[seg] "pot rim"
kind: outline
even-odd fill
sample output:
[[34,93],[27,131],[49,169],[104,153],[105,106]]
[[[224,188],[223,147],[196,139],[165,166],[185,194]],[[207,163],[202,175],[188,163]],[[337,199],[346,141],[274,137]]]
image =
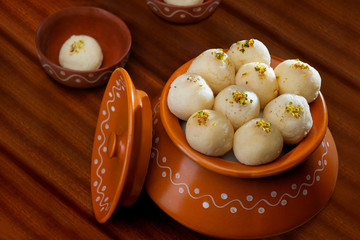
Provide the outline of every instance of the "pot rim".
[[[271,163],[255,166],[249,166],[236,162],[229,161],[216,157],[207,156],[191,148],[186,139],[185,134],[181,128],[179,120],[175,115],[171,113],[167,105],[167,98],[171,83],[179,76],[187,71],[193,59],[184,64],[173,73],[165,85],[162,91],[160,101],[160,114],[161,120],[166,132],[177,147],[187,156],[195,162],[211,171],[228,176],[246,178],[255,178],[271,176],[282,173],[291,169],[304,162],[311,153],[319,146],[325,135],[328,124],[328,116],[326,104],[323,96],[320,91],[316,100],[309,104],[313,120],[313,124],[312,128],[306,137],[291,150]],[[272,56],[272,68],[284,60],[277,57]]]

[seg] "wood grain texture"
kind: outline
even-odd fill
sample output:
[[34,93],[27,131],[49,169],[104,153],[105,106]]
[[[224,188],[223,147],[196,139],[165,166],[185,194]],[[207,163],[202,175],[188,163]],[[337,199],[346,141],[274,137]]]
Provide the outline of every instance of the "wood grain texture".
[[271,239],[358,239],[360,235],[360,127],[360,79],[360,22],[359,18],[360,4],[357,0],[331,1],[292,1],[268,0],[250,1],[225,0],[211,17],[197,24],[179,25],[166,22],[154,15],[143,0],[120,0],[42,1],[0,0],[0,183],[0,239],[210,239],[184,227],[170,218],[156,206],[144,191],[134,207],[120,208],[107,224],[98,224],[93,216],[90,189],[90,170],[92,145],[99,108],[105,87],[81,90],[62,86],[49,78],[39,64],[35,47],[35,32],[45,17],[63,8],[73,6],[94,6],[103,8],[121,17],[127,24],[132,34],[133,42],[131,56],[126,67],[136,87],[146,91],[152,99],[158,94],[173,71],[189,59],[210,48],[229,48],[233,42],[244,39],[257,38],[267,46],[271,54],[284,59],[298,58],[307,62],[316,68],[322,76],[322,91],[327,104],[329,115],[329,127],[335,139],[339,155],[339,172],[337,185],[334,194],[325,208],[308,223],[288,233]]

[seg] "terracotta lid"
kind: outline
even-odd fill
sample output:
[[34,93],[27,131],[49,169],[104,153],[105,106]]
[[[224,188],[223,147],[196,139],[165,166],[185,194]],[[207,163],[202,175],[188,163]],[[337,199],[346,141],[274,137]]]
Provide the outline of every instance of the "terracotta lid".
[[104,94],[100,109],[94,140],[91,167],[91,186],[93,209],[96,219],[102,223],[108,220],[119,206],[130,206],[135,202],[140,193],[144,183],[150,157],[151,145],[152,124],[151,119],[151,107],[149,99],[146,93],[135,88],[128,73],[122,68],[118,68],[112,74]]

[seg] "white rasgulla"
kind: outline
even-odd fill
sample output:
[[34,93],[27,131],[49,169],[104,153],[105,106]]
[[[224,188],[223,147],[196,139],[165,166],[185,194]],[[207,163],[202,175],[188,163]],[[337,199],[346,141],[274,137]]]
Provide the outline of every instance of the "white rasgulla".
[[188,119],[185,130],[186,138],[190,146],[197,151],[206,155],[213,156],[219,156],[223,155],[229,151],[233,147],[233,142],[234,130],[230,121],[222,114],[216,111],[212,110],[202,110],[195,113]]
[[186,121],[193,113],[202,109],[212,109],[214,101],[214,97],[213,93],[211,89],[206,82],[200,75],[186,73],[179,76],[171,83],[167,99],[168,106],[171,112],[176,116],[181,119]]
[[216,96],[214,104],[214,110],[222,113],[229,119],[233,126],[235,130],[248,121],[259,116],[260,110],[260,102],[256,94],[246,86],[242,84],[243,85],[231,85],[225,88]]
[[181,6],[187,6],[199,4],[203,2],[203,0],[164,0],[164,2],[169,4]]
[[283,138],[278,128],[266,120],[261,118],[256,118],[246,123],[237,130],[234,135],[233,151],[236,158],[239,162],[248,165],[259,165],[268,163],[276,159],[280,154],[282,150],[283,146]]
[[294,94],[282,94],[268,103],[263,112],[263,117],[270,121],[274,125],[278,127],[283,136],[285,144],[296,144],[299,142],[308,134],[312,127],[313,123],[309,105],[304,97]]
[[268,102],[278,96],[278,82],[277,82],[274,70],[266,64],[257,62],[252,62],[243,65],[239,70],[236,75],[236,85],[241,83],[245,84],[256,93],[260,101],[260,106],[262,110]]
[[98,69],[101,65],[103,60],[103,54],[100,46],[97,41],[93,38],[89,36],[85,35],[72,35],[69,39],[65,41],[60,50],[59,57],[59,62],[61,66],[70,69],[83,71],[94,70]]
[[317,97],[319,93],[321,85],[321,79],[320,75],[317,70],[308,64],[301,61],[297,59],[290,59],[284,61],[277,66],[274,70],[276,75],[279,86],[279,94],[287,93],[291,93],[299,95],[305,97],[308,103],[314,101]]
[[237,72],[241,66],[247,63],[254,62],[260,62],[264,63],[269,66],[270,66],[271,58],[270,54],[267,48],[261,41],[254,39],[252,39],[248,40],[243,40],[232,44],[228,52],[227,53],[235,66]]
[[222,89],[226,87],[235,83],[235,68],[228,56],[222,49],[208,49],[195,58],[189,67],[188,73],[193,73],[201,75],[206,81],[213,91],[214,95],[218,94]]

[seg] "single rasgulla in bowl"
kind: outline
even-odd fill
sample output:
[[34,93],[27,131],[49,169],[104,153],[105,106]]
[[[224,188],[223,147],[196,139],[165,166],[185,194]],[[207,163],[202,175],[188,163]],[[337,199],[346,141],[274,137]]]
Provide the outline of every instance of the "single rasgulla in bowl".
[[75,70],[86,71],[99,69],[101,65],[103,60],[103,54],[100,46],[98,42],[93,38],[89,36],[85,35],[73,35],[64,42],[60,50],[59,55],[59,63],[62,67]]
[[236,75],[236,84],[245,84],[256,93],[260,101],[260,106],[262,110],[265,107],[267,103],[273,99],[278,96],[278,82],[277,82],[274,70],[269,66],[263,63],[256,62],[252,62],[243,65],[239,70]]
[[271,58],[270,54],[267,48],[261,41],[254,39],[252,39],[248,40],[243,40],[232,44],[228,52],[227,53],[235,66],[237,72],[241,66],[247,63],[254,62],[259,62],[264,63],[269,66],[270,66]]
[[228,56],[222,49],[208,49],[195,58],[189,67],[187,72],[201,75],[206,81],[213,91],[214,95],[218,94],[224,88],[235,83],[235,68]]
[[164,0],[164,2],[170,4],[180,6],[188,6],[200,4],[205,0]]
[[268,163],[276,159],[280,154],[282,150],[283,146],[283,138],[278,128],[266,120],[260,118],[256,118],[249,121],[242,126],[236,131],[234,135],[233,150],[235,156],[238,161],[246,165],[260,165]]
[[200,75],[188,73],[184,73],[178,77],[171,83],[167,99],[169,109],[175,116],[185,121],[190,117],[193,113],[202,109],[212,109],[214,101],[214,97],[213,93],[211,89],[206,82]]
[[192,148],[199,152],[209,156],[221,156],[228,152],[233,147],[233,142],[234,130],[231,123],[223,114],[213,110],[202,110],[193,114],[188,120],[186,124],[185,133],[187,141]]
[[277,66],[274,70],[278,81],[280,94],[287,93],[291,93],[303,96],[307,101],[309,103],[315,100],[319,93],[321,85],[321,79],[320,75],[317,70],[308,64],[301,61],[297,59],[290,59],[284,61]]
[[231,85],[225,88],[216,96],[214,104],[214,110],[222,113],[229,119],[233,126],[234,130],[238,129],[241,126],[248,121],[258,116],[260,112],[260,102],[256,94],[246,86],[242,84],[243,85]]
[[282,94],[268,103],[263,112],[263,117],[269,121],[279,129],[283,136],[285,144],[297,144],[308,134],[312,127],[313,122],[310,110],[309,105],[305,98],[301,96],[294,94]]

